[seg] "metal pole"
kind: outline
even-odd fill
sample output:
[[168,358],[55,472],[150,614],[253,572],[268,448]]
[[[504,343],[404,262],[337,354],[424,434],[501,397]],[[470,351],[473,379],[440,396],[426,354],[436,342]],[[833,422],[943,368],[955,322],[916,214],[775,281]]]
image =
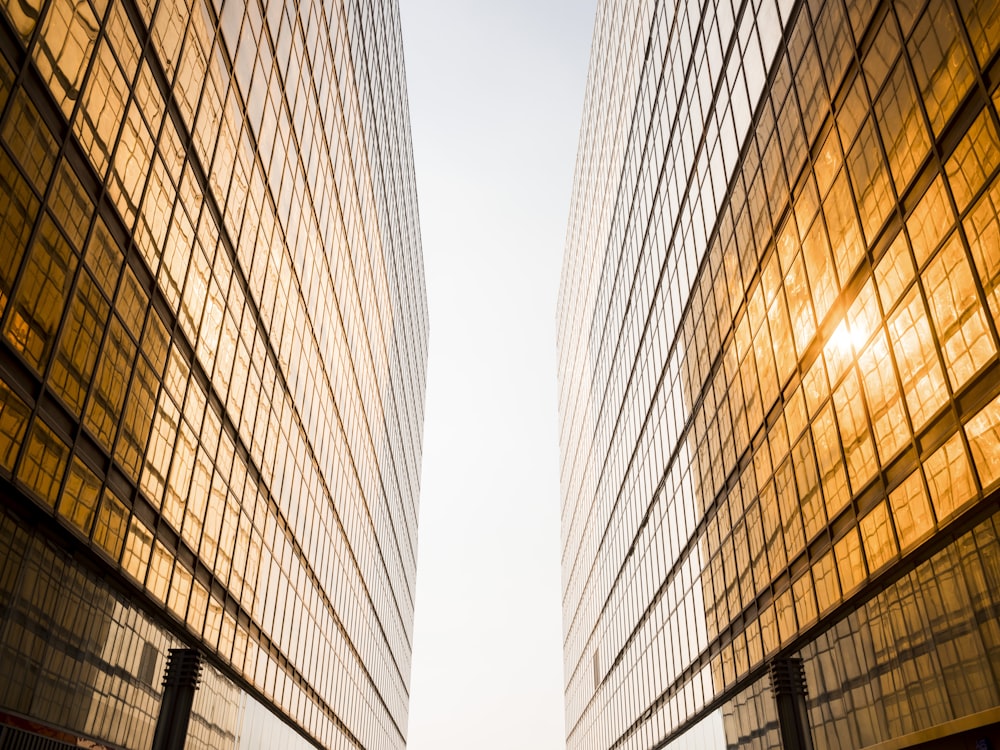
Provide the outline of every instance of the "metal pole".
[[807,696],[805,676],[802,659],[795,657],[772,660],[770,667],[770,673],[772,689],[775,698],[781,738],[781,747],[785,750],[813,750],[806,701]]
[[199,685],[201,668],[201,653],[193,649],[171,649],[168,653],[168,660],[163,682],[164,690],[151,750],[183,750],[187,735],[194,695]]

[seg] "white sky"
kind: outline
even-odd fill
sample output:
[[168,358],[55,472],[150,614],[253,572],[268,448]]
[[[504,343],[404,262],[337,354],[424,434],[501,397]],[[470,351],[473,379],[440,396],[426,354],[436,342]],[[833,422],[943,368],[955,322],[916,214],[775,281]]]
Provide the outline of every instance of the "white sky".
[[412,750],[546,750],[564,747],[557,415],[555,363],[555,307],[596,0],[400,0],[430,315],[430,354],[420,514],[418,576],[408,747]]

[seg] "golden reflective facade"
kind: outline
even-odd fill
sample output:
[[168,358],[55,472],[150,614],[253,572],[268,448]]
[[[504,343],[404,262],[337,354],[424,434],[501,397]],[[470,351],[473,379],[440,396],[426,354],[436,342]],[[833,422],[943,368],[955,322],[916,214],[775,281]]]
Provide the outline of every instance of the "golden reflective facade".
[[398,9],[396,3],[228,0],[0,0],[0,555],[0,729],[27,724],[117,747],[150,746],[167,649],[188,643],[208,654],[210,670],[196,702],[188,747],[247,746],[404,747],[406,735],[428,324]]
[[812,738],[815,748],[861,748],[928,731],[990,730],[1000,717],[1000,343],[1000,4],[992,0],[721,0],[670,2],[605,0],[598,7],[559,301],[558,346],[560,393],[565,693],[567,748],[777,747],[781,739],[767,667],[778,658],[799,657],[804,661]]

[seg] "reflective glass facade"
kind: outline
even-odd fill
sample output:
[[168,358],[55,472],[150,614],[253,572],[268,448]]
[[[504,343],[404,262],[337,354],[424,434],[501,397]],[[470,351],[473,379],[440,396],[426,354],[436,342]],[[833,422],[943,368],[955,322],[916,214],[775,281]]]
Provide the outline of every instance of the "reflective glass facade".
[[675,2],[605,0],[598,6],[558,310],[566,726],[567,748],[776,747],[781,743],[769,668],[777,659],[802,658],[807,684],[807,712],[815,748],[858,748],[968,730],[988,731],[1000,718],[1000,428],[1000,87],[1000,5],[994,0],[718,0]]
[[187,747],[404,747],[406,737],[428,324],[398,9],[395,3],[227,0],[0,0],[0,716],[0,732],[43,731],[72,743],[79,737],[111,747],[148,748],[155,725],[167,648],[197,646],[208,658]]

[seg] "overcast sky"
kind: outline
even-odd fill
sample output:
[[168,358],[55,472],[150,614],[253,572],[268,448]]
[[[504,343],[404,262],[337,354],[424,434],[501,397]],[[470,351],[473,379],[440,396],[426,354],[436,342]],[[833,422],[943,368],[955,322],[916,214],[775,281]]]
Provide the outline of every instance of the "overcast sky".
[[408,740],[409,750],[550,750],[564,747],[557,416],[555,364],[555,307],[596,0],[400,0],[430,315],[430,354],[421,495],[415,632]]

